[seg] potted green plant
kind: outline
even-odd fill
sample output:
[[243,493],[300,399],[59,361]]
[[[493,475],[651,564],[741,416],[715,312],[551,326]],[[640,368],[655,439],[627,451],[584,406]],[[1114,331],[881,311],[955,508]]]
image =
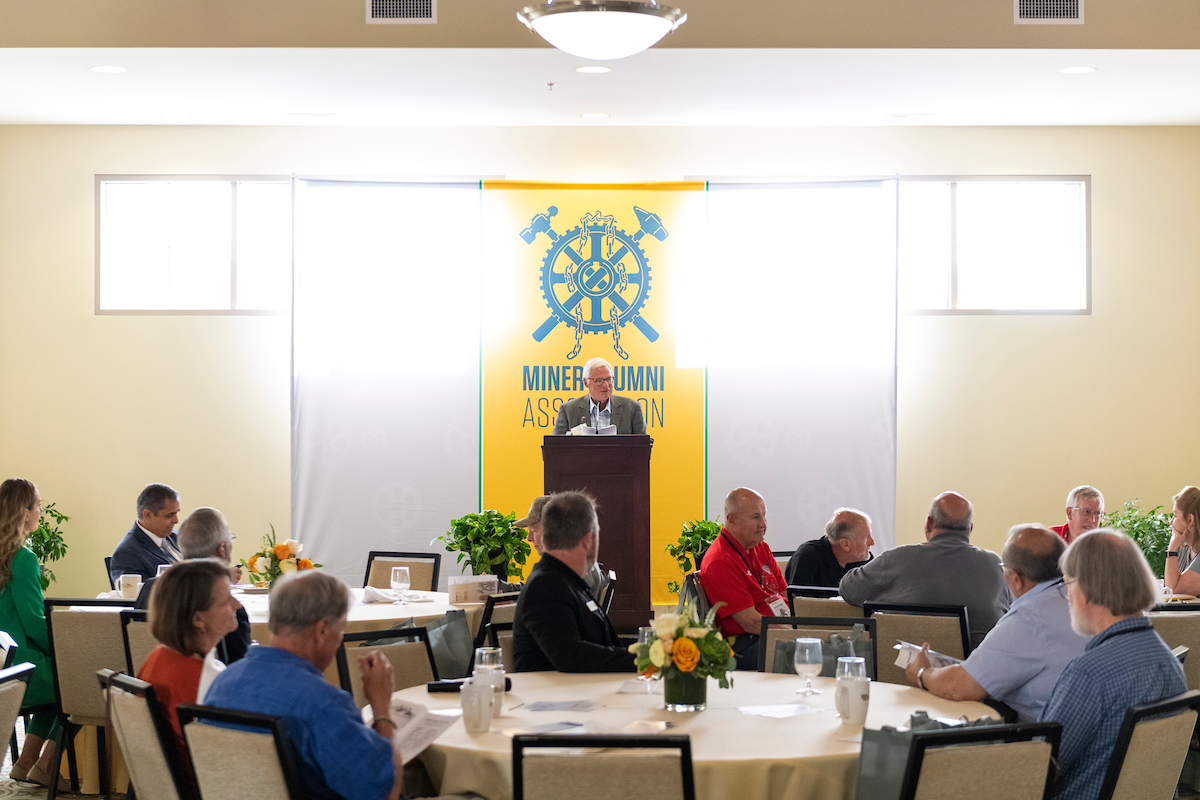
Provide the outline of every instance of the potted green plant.
[[1103,514],[1101,520],[1101,525],[1123,531],[1139,545],[1155,573],[1160,579],[1164,574],[1166,550],[1172,535],[1171,524],[1172,514],[1162,511],[1163,506],[1157,506],[1147,511],[1138,507],[1138,499],[1124,502],[1124,510]]
[[493,510],[486,510],[481,513],[472,513],[451,521],[451,530],[432,541],[442,541],[447,551],[459,553],[457,561],[460,565],[465,558],[475,576],[493,574],[501,581],[507,581],[509,577],[520,576],[531,550],[523,529],[513,527],[515,512],[505,515]]
[[[687,574],[698,568],[708,548],[720,533],[721,527],[719,514],[716,520],[699,519],[686,522],[676,543],[667,546],[666,551],[671,557],[675,558],[683,575]],[[677,594],[681,591],[681,583],[677,581],[668,581],[667,588],[670,593]]]
[[67,547],[58,525],[68,522],[70,518],[57,510],[55,503],[44,504],[37,529],[29,535],[26,544],[37,556],[41,571],[41,580],[43,593],[49,588],[50,583],[56,579],[54,574],[47,565],[61,559],[66,553]]

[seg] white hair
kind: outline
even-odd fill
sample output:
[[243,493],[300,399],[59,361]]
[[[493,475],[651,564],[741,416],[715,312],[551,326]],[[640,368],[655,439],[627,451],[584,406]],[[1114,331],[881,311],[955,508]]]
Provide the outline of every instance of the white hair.
[[601,366],[608,367],[610,371],[613,371],[612,364],[600,357],[593,357],[584,364],[583,373],[585,379],[590,377],[590,372],[595,368]]
[[1082,485],[1076,487],[1070,491],[1067,497],[1067,508],[1074,508],[1079,499],[1085,498],[1096,499],[1103,508],[1104,500],[1102,493],[1097,489],[1089,485]]

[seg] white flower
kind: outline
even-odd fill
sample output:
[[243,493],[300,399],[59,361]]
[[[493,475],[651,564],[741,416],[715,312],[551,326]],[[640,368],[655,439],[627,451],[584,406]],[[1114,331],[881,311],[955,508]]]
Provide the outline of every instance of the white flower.
[[292,539],[288,539],[283,543],[288,545],[288,549],[289,557],[293,559],[298,556],[302,549],[303,545],[296,540]]
[[696,639],[703,639],[708,633],[710,629],[699,627],[690,627],[685,630],[684,634],[687,638]]
[[654,621],[654,627],[655,633],[659,638],[668,637],[674,637],[680,620],[679,615],[672,613],[660,614]]
[[257,574],[264,574],[268,571],[270,564],[270,558],[266,556],[259,556],[253,564],[252,571]]
[[289,573],[295,571],[297,568],[297,559],[293,558],[290,558],[279,561],[279,565],[281,573]]
[[649,657],[652,664],[656,667],[661,668],[665,662],[665,655],[661,640],[656,640],[650,645],[649,652]]

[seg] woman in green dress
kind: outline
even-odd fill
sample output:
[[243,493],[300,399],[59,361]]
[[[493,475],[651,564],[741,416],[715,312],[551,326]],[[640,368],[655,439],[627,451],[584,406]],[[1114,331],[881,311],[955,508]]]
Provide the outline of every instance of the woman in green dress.
[[[38,558],[25,545],[28,535],[37,529],[42,510],[40,497],[34,483],[16,477],[0,483],[0,627],[18,643],[14,663],[30,662],[36,665],[22,705],[52,704],[54,700],[53,680],[49,656],[49,647]],[[10,774],[13,779],[47,786],[55,750],[53,737],[58,725],[55,713],[34,714],[28,724],[22,751]]]

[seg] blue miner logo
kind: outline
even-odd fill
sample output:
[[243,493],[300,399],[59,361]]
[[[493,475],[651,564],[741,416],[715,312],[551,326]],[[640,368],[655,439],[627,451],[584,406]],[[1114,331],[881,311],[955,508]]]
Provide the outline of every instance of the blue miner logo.
[[561,322],[575,328],[575,345],[566,358],[573,359],[581,352],[583,333],[612,334],[614,351],[624,360],[630,357],[620,345],[621,328],[630,321],[653,343],[660,335],[640,314],[648,296],[651,281],[648,259],[638,242],[648,234],[662,242],[669,235],[658,215],[633,207],[641,228],[632,236],[615,226],[615,218],[597,211],[582,217],[579,225],[561,236],[552,229],[550,218],[557,215],[558,207],[550,206],[546,213],[534,216],[529,227],[519,233],[526,244],[532,244],[539,233],[545,233],[551,242],[541,268],[541,289],[551,315],[532,335],[539,343]]

